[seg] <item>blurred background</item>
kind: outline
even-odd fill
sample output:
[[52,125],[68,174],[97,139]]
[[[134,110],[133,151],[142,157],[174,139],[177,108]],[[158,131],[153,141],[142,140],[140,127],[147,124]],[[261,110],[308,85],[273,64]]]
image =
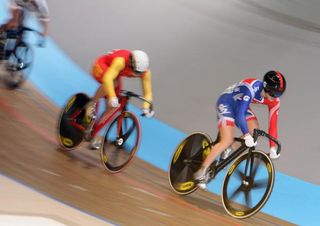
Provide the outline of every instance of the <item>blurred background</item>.
[[[159,1],[137,0],[110,1],[106,0],[47,0],[50,12],[49,37],[45,48],[34,48],[35,56],[31,77],[22,88],[14,91],[0,89],[0,127],[3,134],[0,138],[1,172],[6,179],[0,178],[3,184],[8,183],[9,178],[43,195],[92,217],[88,221],[70,216],[68,220],[64,219],[65,225],[151,225],[196,225],[212,225],[212,218],[220,225],[317,225],[318,219],[317,215],[320,180],[316,168],[320,155],[317,140],[319,122],[318,117],[318,97],[320,46],[320,2],[315,0],[231,0],[227,1],[219,0],[163,0]],[[246,78],[262,79],[268,70],[279,70],[287,79],[287,91],[281,99],[278,128],[282,149],[281,158],[274,162],[277,173],[275,188],[267,204],[257,216],[244,221],[232,219],[226,214],[218,196],[223,178],[222,174],[213,182],[210,190],[217,194],[201,191],[191,196],[181,198],[174,195],[168,184],[167,171],[171,156],[178,143],[188,134],[195,131],[202,131],[215,138],[217,131],[215,104],[220,93],[229,86]],[[100,159],[98,152],[89,152],[85,145],[73,152],[62,152],[58,149],[56,139],[56,125],[62,105],[76,92],[85,92],[92,96],[98,84],[90,76],[91,67],[96,58],[114,49],[140,49],[147,52],[151,60],[152,81],[155,112],[155,119],[141,119],[143,128],[143,140],[135,161],[124,174],[110,175],[99,165]],[[16,201],[2,206],[1,213],[24,214],[38,201],[23,201],[18,211]],[[266,106],[253,106],[262,129],[268,130],[268,114]],[[141,94],[141,85],[139,79],[124,79],[124,88]],[[61,207],[55,206],[30,213],[62,221],[61,213],[47,214],[51,208],[56,210]],[[7,187],[6,192],[0,194],[4,198],[7,193],[12,200],[23,191],[10,192],[11,188]],[[8,16],[4,10],[6,0],[1,0],[0,23]],[[268,148],[267,142],[258,143],[263,150]],[[32,26],[38,27],[30,17]],[[21,195],[21,199],[32,195]]]

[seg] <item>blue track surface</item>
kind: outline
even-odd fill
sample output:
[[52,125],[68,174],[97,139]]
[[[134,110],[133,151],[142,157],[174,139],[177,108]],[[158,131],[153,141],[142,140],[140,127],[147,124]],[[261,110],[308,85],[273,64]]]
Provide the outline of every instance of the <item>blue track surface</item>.
[[[77,92],[85,92],[92,96],[97,87],[96,82],[85,72],[80,69],[69,57],[65,55],[53,41],[49,39],[44,49],[39,48],[35,48],[35,60],[30,80],[38,89],[54,103],[59,106],[62,106],[70,96]],[[262,211],[266,213],[299,225],[319,225],[320,219],[318,212],[320,208],[320,187],[281,173],[277,173],[273,193]],[[137,156],[163,170],[167,171],[171,156],[177,145],[187,135],[182,132],[163,123],[156,119],[149,119],[141,118],[143,138],[140,149]],[[222,172],[217,177],[209,186],[210,191],[220,194],[224,173]],[[6,1],[0,0],[0,22],[4,20],[7,15],[2,4]],[[30,41],[34,41],[34,38]]]

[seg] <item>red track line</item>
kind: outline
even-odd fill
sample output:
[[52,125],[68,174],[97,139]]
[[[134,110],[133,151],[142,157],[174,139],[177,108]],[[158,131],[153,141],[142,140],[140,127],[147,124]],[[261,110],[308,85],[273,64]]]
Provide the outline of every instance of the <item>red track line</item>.
[[34,125],[31,121],[21,114],[16,111],[13,107],[9,105],[6,101],[1,98],[0,99],[0,106],[4,111],[13,116],[20,122],[22,123],[31,129],[45,139],[50,142],[55,144],[57,143],[56,139],[52,138],[46,131]]
[[[148,185],[133,180],[124,174],[119,173],[121,174],[116,174],[115,176],[119,177],[131,185],[147,191],[151,193],[155,194],[161,198],[163,200],[168,200],[179,204],[187,207],[194,210],[195,211],[200,213],[211,217],[218,218],[226,223],[230,225],[236,226],[240,226],[241,224],[225,218],[219,215],[212,212],[206,211],[178,198],[171,196],[152,188],[151,186],[146,186]],[[0,106],[3,110],[17,119],[17,120],[25,125],[42,137],[48,141],[52,143],[57,144],[57,141],[44,130],[40,128],[35,125],[28,119],[26,117],[19,113],[11,106],[4,100],[0,97]]]

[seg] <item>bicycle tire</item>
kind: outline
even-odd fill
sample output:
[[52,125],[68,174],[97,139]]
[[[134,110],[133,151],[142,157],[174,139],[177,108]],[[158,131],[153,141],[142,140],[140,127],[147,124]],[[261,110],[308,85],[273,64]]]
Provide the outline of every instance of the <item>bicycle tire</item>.
[[31,67],[33,59],[33,54],[34,56],[33,50],[29,45],[23,42],[20,42],[10,53],[7,61],[5,65],[6,72],[3,78],[4,83],[8,89],[15,89],[21,86],[23,82],[25,82],[30,74],[31,70],[32,67]]
[[81,124],[85,113],[83,110],[84,106],[89,102],[90,98],[86,94],[82,93],[78,93],[70,98],[64,106],[59,118],[58,123],[58,140],[61,147],[65,150],[73,150],[81,144],[83,140],[83,130],[74,126],[71,122],[75,122]]
[[105,169],[111,173],[117,173],[123,171],[129,164],[132,160],[139,147],[141,139],[141,128],[139,120],[136,115],[128,111],[123,111],[110,123],[108,127],[104,137],[104,141],[100,151],[101,160]]
[[[243,219],[251,216],[257,213],[262,208],[269,198],[273,188],[275,175],[273,163],[269,157],[263,151],[253,150],[251,156],[248,152],[238,157],[231,165],[225,177],[222,189],[222,203],[227,213],[234,218]],[[252,175],[249,179],[247,175],[248,182],[243,180],[245,166],[248,160],[250,160],[249,166],[250,172],[252,169]],[[231,179],[233,175],[240,181],[240,185],[235,183],[235,181]],[[264,191],[263,189],[262,185],[266,185]],[[252,194],[255,190],[256,194]],[[265,166],[262,169],[261,166]]]
[[212,141],[209,135],[201,132],[195,132],[186,137],[177,147],[171,159],[168,175],[170,185],[174,192],[179,195],[186,195],[191,193],[197,190],[198,188],[197,184],[194,181],[193,175],[200,167],[203,161],[211,151],[211,147]]

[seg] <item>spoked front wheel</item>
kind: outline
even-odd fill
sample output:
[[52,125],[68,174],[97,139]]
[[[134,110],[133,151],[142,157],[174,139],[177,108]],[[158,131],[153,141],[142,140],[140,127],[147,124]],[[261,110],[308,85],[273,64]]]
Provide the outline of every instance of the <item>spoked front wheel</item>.
[[222,200],[224,207],[228,214],[235,218],[247,218],[258,212],[264,205],[272,192],[275,176],[273,164],[269,157],[263,151],[254,150],[251,154],[247,153],[236,159],[229,169],[224,180],[222,191]]
[[120,115],[115,118],[110,124],[105,135],[103,145],[101,149],[101,159],[104,166],[108,171],[112,173],[116,173],[121,171],[125,169],[133,158],[139,147],[141,138],[141,129],[139,121],[137,117],[132,113],[127,111],[123,111]]
[[194,174],[200,167],[203,161],[211,151],[211,144],[212,142],[210,136],[204,133],[197,132],[192,134],[187,137],[179,144],[174,153],[170,164],[169,175],[169,181],[171,186],[175,193],[182,195],[186,195],[191,193],[195,191],[198,187],[194,180]]
[[10,89],[14,89],[20,86],[27,78],[30,74],[31,70],[31,66],[33,59],[33,51],[31,47],[26,44],[22,42],[20,42],[10,54],[7,61],[5,65],[6,72],[3,78],[4,84]]

